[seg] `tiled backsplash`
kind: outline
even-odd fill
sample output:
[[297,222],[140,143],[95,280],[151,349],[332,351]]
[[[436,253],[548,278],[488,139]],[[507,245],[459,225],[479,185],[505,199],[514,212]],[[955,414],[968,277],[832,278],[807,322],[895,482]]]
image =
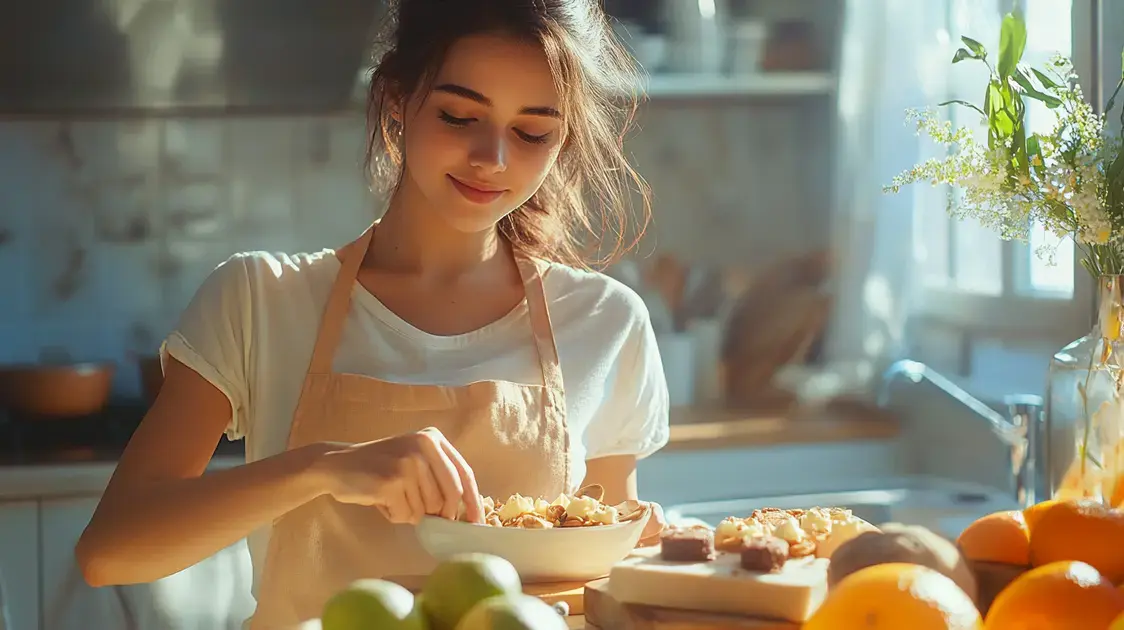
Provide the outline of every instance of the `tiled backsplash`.
[[[0,122],[0,344],[0,362],[32,361],[46,350],[64,349],[75,359],[113,359],[122,363],[115,389],[122,396],[138,395],[140,385],[131,357],[151,354],[206,275],[231,253],[247,250],[304,251],[339,245],[354,237],[371,219],[379,202],[366,188],[360,164],[364,132],[360,118],[306,118]],[[771,104],[650,104],[629,147],[655,194],[655,221],[643,252],[659,248],[698,261],[759,263],[780,254],[822,246],[828,235],[829,110],[824,102]]]

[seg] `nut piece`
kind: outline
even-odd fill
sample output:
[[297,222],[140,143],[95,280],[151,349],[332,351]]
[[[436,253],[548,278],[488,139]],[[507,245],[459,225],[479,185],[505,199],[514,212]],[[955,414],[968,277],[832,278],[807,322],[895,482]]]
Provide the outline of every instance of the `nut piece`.
[[530,529],[541,529],[552,528],[553,524],[535,514],[527,513],[518,516],[503,525],[509,527],[518,527]]
[[565,516],[565,507],[558,505],[551,505],[545,509],[545,518],[557,526],[560,526]]

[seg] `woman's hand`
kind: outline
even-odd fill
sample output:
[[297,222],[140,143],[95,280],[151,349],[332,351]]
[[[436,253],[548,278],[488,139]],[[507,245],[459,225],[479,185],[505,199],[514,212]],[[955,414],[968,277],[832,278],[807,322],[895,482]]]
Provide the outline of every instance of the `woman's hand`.
[[318,463],[319,469],[325,474],[330,495],[339,502],[378,507],[390,521],[396,523],[418,523],[424,515],[437,515],[450,519],[456,519],[462,500],[466,508],[466,517],[473,522],[483,522],[483,510],[477,484],[473,472],[462,456],[436,428],[428,428],[421,431],[365,443],[343,446],[327,451]]
[[637,544],[637,547],[647,547],[656,545],[660,543],[660,535],[668,525],[662,508],[658,503],[652,502],[645,502],[651,509],[651,513],[645,527]]

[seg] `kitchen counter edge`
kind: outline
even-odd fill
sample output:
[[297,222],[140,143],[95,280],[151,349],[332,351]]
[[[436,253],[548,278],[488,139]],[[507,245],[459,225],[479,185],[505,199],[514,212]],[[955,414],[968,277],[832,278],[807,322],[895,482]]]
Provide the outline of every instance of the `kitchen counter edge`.
[[[901,427],[897,421],[883,417],[850,418],[792,417],[781,414],[757,412],[738,412],[724,409],[708,410],[677,408],[672,411],[669,444],[660,452],[674,452],[867,441],[897,439]],[[84,462],[53,462],[0,465],[0,502],[101,495],[116,466],[115,460],[105,460]],[[219,470],[243,464],[244,456],[239,454],[215,455],[208,466],[208,470]]]

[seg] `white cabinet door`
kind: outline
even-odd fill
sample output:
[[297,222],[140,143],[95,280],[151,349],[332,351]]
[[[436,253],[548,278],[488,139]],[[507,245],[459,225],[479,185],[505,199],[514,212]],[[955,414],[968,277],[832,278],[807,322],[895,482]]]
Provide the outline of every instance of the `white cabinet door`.
[[131,630],[135,628],[124,605],[122,590],[113,587],[93,588],[86,584],[77,567],[74,548],[81,533],[92,516],[98,502],[98,497],[81,497],[43,501],[41,508],[41,545],[42,595],[44,630]]
[[241,541],[191,567],[150,584],[95,589],[86,585],[77,570],[73,549],[82,531],[92,516],[98,500],[94,497],[45,501],[42,513],[44,606],[47,630],[237,630],[253,610],[251,591],[252,572],[246,542]]
[[8,630],[36,630],[39,626],[39,542],[38,503],[34,501],[0,502],[0,578],[3,582],[3,594]]

